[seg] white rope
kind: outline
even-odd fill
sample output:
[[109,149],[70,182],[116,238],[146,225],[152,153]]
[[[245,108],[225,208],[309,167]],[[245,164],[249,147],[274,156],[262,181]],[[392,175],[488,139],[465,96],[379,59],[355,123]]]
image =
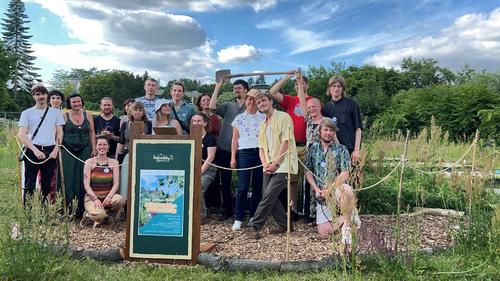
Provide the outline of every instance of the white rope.
[[[24,159],[35,165],[41,165],[50,160],[54,158],[47,158],[40,162],[35,162],[28,157],[27,156],[23,150],[21,145],[19,142],[18,138],[16,136],[16,142],[21,152],[24,157]],[[71,156],[79,161],[83,163],[85,163],[85,160],[83,160],[76,156],[71,152],[65,146],[61,145],[54,145],[60,147],[61,147]],[[124,163],[117,165],[113,166],[109,166],[110,168],[119,167],[128,164],[128,162],[124,162]]]
[[[219,169],[235,171],[239,171],[252,170],[256,168],[263,167],[263,164],[256,166],[244,168],[229,168],[221,166],[211,163],[208,164]],[[287,151],[273,159],[269,162],[272,162],[278,159],[288,153],[288,151]],[[206,160],[202,159],[203,162],[206,162]]]
[[399,166],[403,163],[403,160],[401,160],[391,172],[381,179],[381,180],[374,184],[370,186],[354,190],[356,192],[369,189],[375,186],[376,186],[389,178],[391,174],[395,172]]
[[474,139],[467,151],[456,161],[446,168],[438,171],[428,171],[422,170],[418,168],[411,165],[409,165],[407,166],[414,170],[423,173],[430,174],[434,174],[441,173],[445,172],[453,167],[453,166],[458,165],[458,163],[462,161],[465,156],[470,152],[473,147],[477,142],[477,139]]

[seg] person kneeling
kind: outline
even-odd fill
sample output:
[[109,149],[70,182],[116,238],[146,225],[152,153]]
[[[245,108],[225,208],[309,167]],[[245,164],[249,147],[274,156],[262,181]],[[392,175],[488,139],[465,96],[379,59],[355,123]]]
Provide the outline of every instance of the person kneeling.
[[117,194],[119,183],[119,168],[117,160],[107,157],[109,146],[109,140],[104,137],[98,137],[96,145],[97,149],[97,156],[91,158],[86,161],[84,167],[84,186],[86,193],[84,201],[85,213],[84,218],[87,217],[94,221],[94,227],[102,223],[105,219],[109,217],[111,221],[118,222],[120,218],[122,208],[124,207],[126,200],[121,195]]
[[[332,233],[342,226],[342,244],[349,248],[352,242],[352,238],[350,226],[352,221],[359,229],[360,223],[355,207],[356,203],[355,196],[351,187],[343,182],[347,181],[350,160],[348,150],[344,145],[338,144],[334,141],[337,128],[335,124],[329,119],[325,119],[320,122],[318,129],[319,137],[320,141],[312,144],[309,150],[306,161],[306,165],[309,171],[306,172],[306,178],[310,185],[315,191],[317,200],[316,217],[317,230],[319,234],[324,235]],[[333,220],[332,214],[328,205],[335,206],[337,213],[337,220]]]

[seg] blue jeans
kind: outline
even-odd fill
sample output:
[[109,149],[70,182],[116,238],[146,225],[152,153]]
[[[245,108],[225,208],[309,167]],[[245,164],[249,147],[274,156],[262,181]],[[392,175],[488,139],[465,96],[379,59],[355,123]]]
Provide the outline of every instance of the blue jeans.
[[[263,172],[262,167],[260,167],[250,170],[238,171],[238,186],[236,198],[235,217],[236,220],[243,221],[246,207],[248,190],[251,180],[252,182],[252,194],[249,208],[251,217],[253,216],[262,197],[262,190]],[[237,151],[237,168],[246,168],[261,165],[258,148],[252,148],[250,149],[242,149]]]

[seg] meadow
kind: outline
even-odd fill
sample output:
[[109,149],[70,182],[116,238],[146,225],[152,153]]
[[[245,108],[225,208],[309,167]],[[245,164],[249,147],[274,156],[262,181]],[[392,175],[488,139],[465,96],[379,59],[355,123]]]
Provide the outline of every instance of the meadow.
[[[151,264],[136,262],[109,263],[90,259],[77,260],[70,257],[65,247],[69,242],[69,231],[72,221],[59,215],[57,204],[44,207],[36,199],[31,207],[24,210],[20,203],[19,178],[17,164],[17,145],[13,137],[15,128],[4,125],[0,131],[0,280],[193,280],[330,280],[334,279],[349,280],[498,280],[500,273],[500,216],[499,197],[491,192],[491,188],[495,183],[494,179],[487,177],[472,178],[464,173],[471,170],[467,165],[455,170],[448,176],[437,173],[425,174],[409,168],[410,160],[405,171],[403,193],[401,197],[401,210],[410,210],[414,207],[443,207],[466,211],[464,222],[467,226],[462,228],[455,238],[457,245],[445,251],[431,256],[421,253],[416,248],[407,253],[393,256],[349,257],[343,266],[327,268],[319,272],[283,273],[266,271],[254,272],[218,272],[200,265],[192,267]],[[437,163],[457,160],[470,144],[458,144],[416,135],[410,143],[408,157],[414,163],[424,161],[418,166],[420,170],[434,171],[441,169]],[[365,166],[364,181],[366,186],[374,184],[394,166],[381,164],[385,158],[400,157],[402,139],[379,139],[366,144],[368,154]],[[381,214],[396,213],[395,203],[399,179],[399,170],[379,185],[359,193],[359,203],[362,213]],[[477,146],[477,170],[486,172],[496,168],[494,148]],[[465,158],[470,165],[472,158]],[[13,227],[19,233],[12,233]],[[426,152],[430,157],[421,156]]]

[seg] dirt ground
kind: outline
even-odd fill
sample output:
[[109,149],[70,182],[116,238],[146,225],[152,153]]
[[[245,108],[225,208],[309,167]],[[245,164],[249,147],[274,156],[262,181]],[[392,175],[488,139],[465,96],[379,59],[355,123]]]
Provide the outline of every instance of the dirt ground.
[[[245,226],[241,231],[231,231],[232,221],[228,220],[222,222],[214,219],[201,226],[201,242],[212,242],[217,245],[212,252],[220,256],[252,259],[259,260],[286,260],[287,234],[269,235],[268,230],[276,225],[271,218],[261,232],[262,236],[261,240],[253,240],[247,237]],[[454,244],[454,235],[461,227],[460,221],[454,218],[432,215],[419,215],[417,216],[402,216],[401,223],[400,250],[405,251],[433,247],[446,247]],[[380,215],[361,215],[362,226],[355,236],[357,252],[361,254],[380,253],[393,253],[395,248],[396,232],[396,216]],[[290,233],[290,261],[320,260],[337,252],[341,236],[339,232],[334,235],[322,236],[317,234],[315,226],[311,226],[300,222],[294,223],[295,232]],[[125,222],[99,226],[93,230],[90,220],[87,220],[82,228],[78,223],[74,225],[71,234],[71,244],[79,248],[101,250],[122,247],[125,243]]]

